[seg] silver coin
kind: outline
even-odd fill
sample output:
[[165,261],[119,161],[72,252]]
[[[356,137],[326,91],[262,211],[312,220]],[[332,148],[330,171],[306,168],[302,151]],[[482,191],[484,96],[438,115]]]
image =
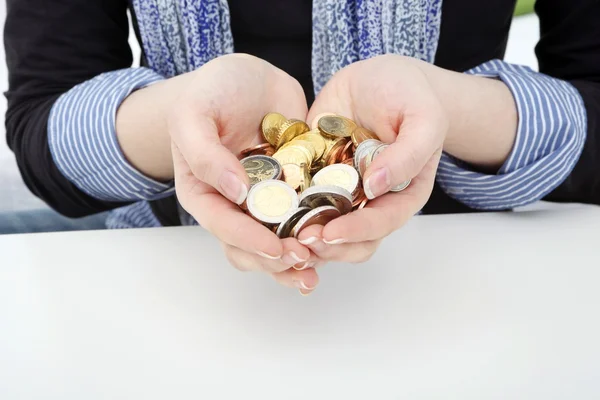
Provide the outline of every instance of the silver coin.
[[297,238],[301,231],[306,228],[313,225],[325,225],[335,219],[341,216],[340,211],[336,207],[327,205],[329,206],[322,206],[314,209],[304,215],[295,225],[292,229],[290,234],[294,237]]
[[352,211],[352,194],[340,187],[332,185],[322,185],[318,186],[313,186],[305,190],[301,195],[299,200],[301,207],[309,207],[312,209],[328,205],[337,208],[342,215],[346,214]]
[[277,228],[276,233],[279,238],[286,238],[291,237],[291,232],[294,227],[301,218],[312,210],[307,207],[301,207],[292,211],[287,218],[287,219],[282,222]]
[[360,178],[356,169],[348,165],[342,164],[333,164],[322,169],[314,175],[312,182],[312,186],[333,185],[346,189],[349,193],[354,194],[358,187]]
[[372,155],[375,150],[379,147],[383,145],[383,142],[375,139],[369,139],[359,144],[359,145],[356,149],[354,157],[354,164],[355,168],[361,177],[363,177],[369,165],[372,160]]
[[404,190],[411,184],[412,180],[408,180],[390,189],[391,192],[400,192]]
[[279,224],[286,220],[289,214],[294,210],[298,208],[299,201],[297,193],[286,182],[275,180],[265,180],[254,185],[249,191],[246,203],[248,211],[252,217],[265,224]]
[[269,180],[280,180],[282,173],[282,168],[279,162],[272,157],[261,155],[254,156],[250,156],[245,158],[240,161],[249,177],[251,187],[262,181]]
[[[406,189],[410,184],[412,180],[408,180],[390,189],[391,192],[400,192]],[[367,163],[370,165],[371,162],[379,155],[389,146],[388,144],[384,144],[376,148],[371,157],[371,161]]]

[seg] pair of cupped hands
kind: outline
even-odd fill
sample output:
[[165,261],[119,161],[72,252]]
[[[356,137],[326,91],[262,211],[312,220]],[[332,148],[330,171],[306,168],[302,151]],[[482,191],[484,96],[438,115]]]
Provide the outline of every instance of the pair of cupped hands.
[[[331,261],[353,263],[362,263],[372,256],[384,238],[402,226],[425,205],[431,193],[449,122],[447,114],[422,69],[419,61],[395,55],[386,55],[355,63],[337,72],[322,90],[309,111],[302,87],[294,78],[264,60],[244,54],[234,54],[217,58],[197,70],[192,84],[184,91],[168,121],[173,153],[176,193],[183,208],[195,218],[197,222],[220,240],[230,263],[241,271],[263,271],[281,284],[309,295],[318,285],[318,268]],[[239,207],[248,194],[249,179],[238,158],[241,150],[261,143],[260,122],[266,113],[278,112],[290,119],[300,119],[311,125],[317,116],[324,113],[334,113],[352,119],[358,124],[376,133],[382,141],[391,144],[370,166],[364,178],[375,198],[365,208],[343,216],[323,226],[312,226],[302,231],[298,238],[280,239],[271,231],[244,213]],[[399,193],[389,192],[390,188],[412,178],[409,188]]]

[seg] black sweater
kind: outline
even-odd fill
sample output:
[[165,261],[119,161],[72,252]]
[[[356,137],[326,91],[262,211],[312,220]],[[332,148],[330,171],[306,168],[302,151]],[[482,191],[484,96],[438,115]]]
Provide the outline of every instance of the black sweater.
[[[47,123],[50,110],[57,98],[74,86],[101,73],[132,66],[132,57],[128,42],[127,10],[132,8],[127,0],[7,0],[7,17],[4,36],[9,75],[8,108],[6,115],[7,143],[15,154],[23,179],[31,191],[60,213],[75,218],[119,207],[125,204],[102,202],[83,193],[65,178],[54,164],[47,144]],[[588,118],[588,135],[583,153],[576,167],[565,182],[547,196],[546,201],[600,203],[600,112],[600,0],[538,0],[536,6],[541,25],[541,39],[536,48],[541,72],[571,82],[583,96]],[[236,51],[253,54],[270,62],[294,76],[302,84],[310,103],[314,98],[311,76],[312,1],[308,0],[262,0],[258,1],[230,0],[232,27]],[[494,58],[503,58],[514,7],[515,0],[443,0],[441,32],[435,64],[443,68],[461,72]],[[468,212],[468,208],[449,198],[436,186],[424,213]],[[153,209],[164,225],[179,225],[174,198],[153,202]],[[279,18],[283,14],[294,18]]]

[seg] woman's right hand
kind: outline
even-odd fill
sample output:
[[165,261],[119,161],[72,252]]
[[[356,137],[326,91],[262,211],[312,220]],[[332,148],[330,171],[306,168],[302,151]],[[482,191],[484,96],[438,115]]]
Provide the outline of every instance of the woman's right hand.
[[270,274],[283,285],[299,289],[306,294],[313,290],[318,282],[318,276],[312,267],[318,261],[310,251],[295,239],[280,239],[271,231],[245,214],[238,206],[244,202],[248,193],[249,182],[247,174],[236,156],[244,149],[261,143],[260,122],[267,112],[278,112],[289,118],[304,120],[307,114],[307,106],[305,96],[299,83],[285,72],[262,60],[248,55],[235,54],[221,57],[210,62],[194,72],[189,84],[174,104],[168,119],[168,129],[171,137],[176,191],[179,200],[184,209],[194,217],[198,223],[217,237],[222,243],[229,261],[237,268],[244,271],[263,271]]

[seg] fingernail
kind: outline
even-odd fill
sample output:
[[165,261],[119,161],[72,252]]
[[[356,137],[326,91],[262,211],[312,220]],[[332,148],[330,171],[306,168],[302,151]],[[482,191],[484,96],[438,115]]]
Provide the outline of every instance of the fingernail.
[[248,190],[246,186],[237,176],[237,175],[230,171],[225,171],[221,176],[219,183],[221,189],[227,198],[240,206],[244,202],[248,194]]
[[313,236],[303,240],[299,240],[299,244],[300,243],[304,245],[309,245],[314,243],[318,240],[319,240],[318,238]]
[[280,260],[281,258],[281,256],[273,256],[268,254],[261,251],[257,251],[257,254],[262,257],[271,260]]
[[309,291],[311,291],[315,289],[315,287],[308,287],[303,281],[299,280],[295,280],[294,283],[294,284],[297,288]]
[[284,254],[282,258],[282,262],[287,265],[291,266],[295,265],[299,263],[303,263],[307,261],[307,259],[303,259],[298,256],[295,252],[291,251],[286,254]]
[[307,297],[312,294],[312,291],[303,292],[302,290],[299,290],[299,292],[303,297]]
[[337,245],[342,244],[347,242],[347,240],[342,238],[341,238],[330,241],[326,241],[328,240],[323,239],[323,242],[329,245]]
[[364,185],[364,191],[368,199],[372,200],[388,192],[390,189],[391,184],[390,175],[388,168],[381,168],[374,172],[366,181]]
[[321,240],[317,240],[308,246],[312,249],[310,250],[312,250],[316,252],[322,252],[326,250],[327,249],[327,245]]
[[300,271],[305,270],[311,268],[313,268],[316,264],[315,262],[307,261],[304,263],[299,267],[295,265],[292,267],[296,270]]

